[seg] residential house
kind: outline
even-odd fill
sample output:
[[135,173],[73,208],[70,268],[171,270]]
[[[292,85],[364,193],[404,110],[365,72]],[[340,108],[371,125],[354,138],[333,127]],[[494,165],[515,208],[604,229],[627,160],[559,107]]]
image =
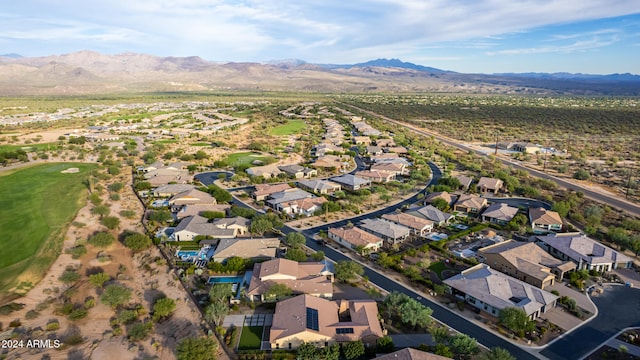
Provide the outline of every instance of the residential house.
[[268,165],[258,166],[248,168],[244,171],[251,176],[260,177],[267,179],[278,177],[282,172],[277,165],[273,164]]
[[379,355],[374,359],[378,360],[450,360],[450,358],[419,350],[408,347],[391,353]]
[[323,143],[316,145],[314,148],[315,153],[313,154],[317,157],[325,156],[329,153],[341,153],[345,151],[343,148],[330,143]]
[[367,179],[361,178],[351,174],[346,174],[337,177],[333,177],[329,180],[341,185],[342,188],[348,191],[357,191],[364,188],[371,186],[371,181]]
[[[375,156],[370,159],[376,164],[381,163],[387,163],[400,164],[404,165],[408,167],[412,165],[411,164],[406,158],[397,156],[393,157],[394,154],[382,154],[384,155]],[[387,157],[386,155],[392,155],[391,157]]]
[[371,165],[370,170],[373,171],[390,173],[396,176],[408,176],[410,172],[406,164],[396,163],[392,163],[378,162]]
[[278,169],[285,173],[291,177],[298,179],[305,178],[309,178],[317,175],[317,170],[295,164],[288,165],[284,165],[278,166]]
[[348,166],[350,157],[345,155],[341,156],[335,155],[325,155],[317,158],[311,165],[315,167],[330,169],[342,170]]
[[375,183],[387,183],[395,180],[395,174],[393,173],[374,171],[368,171],[358,171],[353,174],[356,176],[368,180]]
[[525,242],[517,242],[513,240],[509,240],[485,247],[478,250],[478,254],[481,259],[492,268],[527,283],[542,289],[553,284],[556,279],[560,281],[566,272],[574,270],[576,266],[573,262],[559,260],[550,255],[541,248],[533,243]]
[[373,300],[342,300],[334,301],[304,294],[277,303],[269,335],[272,350],[279,349],[295,349],[304,343],[310,343],[319,346],[328,346],[333,344],[360,340],[367,345],[374,346],[379,338],[383,337],[384,333],[378,318],[378,312],[377,303]]
[[252,195],[256,201],[264,201],[272,194],[280,192],[287,190],[292,188],[288,184],[285,183],[281,184],[259,184],[255,185],[255,189]]
[[562,219],[558,213],[541,207],[542,208],[529,208],[529,218],[534,234],[545,234],[545,233],[561,231],[562,229],[563,223]]
[[312,194],[297,188],[289,188],[289,189],[279,192],[271,194],[267,200],[266,199],[266,204],[273,209],[279,211],[283,211],[281,204],[288,203],[292,201],[307,198],[316,197]]
[[369,158],[371,162],[379,162],[383,160],[396,159],[401,157],[397,154],[393,153],[381,153],[383,154],[374,155],[370,155]]
[[221,239],[217,246],[212,259],[216,262],[224,263],[228,258],[235,257],[240,257],[246,259],[251,259],[255,260],[275,258],[279,247],[280,247],[280,240],[277,238],[235,238],[233,239]]
[[354,135],[353,140],[356,145],[363,145],[367,146],[371,144],[371,138],[368,136],[355,136]]
[[180,207],[174,207],[174,210],[173,214],[176,220],[180,220],[186,217],[196,215],[202,215],[203,212],[217,212],[226,213],[232,206],[228,204],[194,204],[192,205],[184,205]]
[[434,200],[439,199],[445,200],[447,204],[451,205],[453,202],[453,198],[450,193],[446,192],[447,191],[443,191],[441,192],[434,192],[427,195],[424,200],[425,204],[429,204],[433,203]]
[[370,156],[373,155],[379,155],[383,153],[382,147],[374,146],[369,145],[371,146],[366,146],[366,154]]
[[400,146],[394,146],[392,147],[384,147],[383,150],[384,152],[389,153],[402,154],[406,154],[408,153],[408,149],[406,147]]
[[223,229],[218,227],[213,224],[208,222],[208,219],[198,215],[195,215],[183,218],[175,229],[173,234],[170,237],[176,241],[193,241],[196,236],[205,236],[215,238],[224,239],[235,238],[237,234],[237,229]]
[[191,183],[194,177],[190,175],[188,170],[183,169],[172,164],[167,166],[162,165],[158,162],[151,165],[145,168],[145,172],[143,175],[145,181],[150,183],[152,187],[156,187],[172,183],[177,183],[184,184]]
[[191,184],[169,184],[163,185],[157,187],[152,191],[152,195],[157,198],[167,198],[183,192],[191,190],[196,188],[196,186]]
[[425,237],[429,233],[433,231],[434,223],[433,221],[425,219],[405,213],[399,212],[395,212],[397,213],[384,214],[381,218],[387,221],[400,225],[404,226],[410,229],[413,234],[420,237]]
[[293,216],[298,215],[307,216],[307,217],[315,215],[316,212],[322,210],[322,205],[329,201],[323,197],[314,197],[299,199],[281,203],[278,206],[281,212]]
[[464,191],[467,191],[470,187],[474,179],[471,177],[466,176],[462,175],[455,176],[455,177],[460,183],[460,189]]
[[396,145],[393,139],[389,138],[385,139],[376,139],[376,146],[383,147],[393,147]]
[[410,212],[412,215],[424,218],[428,220],[433,221],[436,225],[441,227],[448,224],[455,217],[451,214],[443,212],[431,205],[419,208],[414,211]]
[[476,195],[470,194],[461,194],[454,206],[454,211],[458,211],[470,214],[479,214],[487,205],[487,200]]
[[323,180],[302,180],[297,182],[297,186],[304,190],[312,192],[323,195],[328,194],[332,194],[337,191],[341,191],[341,185],[331,181]]
[[482,214],[482,221],[486,221],[492,223],[500,225],[506,225],[515,217],[519,210],[518,208],[512,207],[504,203],[494,203],[489,205],[486,210]]
[[555,307],[558,296],[502,273],[485,264],[479,264],[463,271],[459,274],[443,281],[449,292],[455,297],[488,314],[498,317],[502,309],[515,307],[523,310],[531,320],[535,320],[542,314]]
[[207,193],[194,188],[177,194],[173,196],[169,199],[169,203],[171,206],[194,205],[216,204],[216,199]]
[[236,229],[238,235],[244,235],[249,233],[250,228],[251,220],[240,216],[229,218],[222,218],[214,219],[212,223],[215,226],[222,229]]
[[540,246],[546,251],[552,255],[562,260],[571,260],[576,264],[578,269],[594,270],[600,272],[605,272],[620,268],[631,268],[633,262],[631,258],[580,233],[565,233],[563,234],[555,234],[535,237],[534,242]]
[[272,286],[276,284],[286,285],[295,295],[302,294],[308,294],[314,296],[331,299],[333,295],[333,284],[334,274],[333,263],[326,260],[319,262],[298,262],[286,259],[280,258],[265,261],[254,265],[251,278],[247,292],[247,296],[250,301],[265,301],[265,295]]
[[489,193],[493,193],[495,194],[503,188],[504,183],[501,179],[485,177],[481,177],[476,186],[478,192],[484,194]]
[[386,241],[391,245],[396,245],[401,243],[407,239],[411,233],[411,229],[402,225],[381,219],[363,219],[360,223],[359,227],[381,238]]
[[344,246],[353,250],[356,250],[360,248],[365,252],[376,252],[383,244],[383,239],[359,228],[354,226],[351,227],[329,228],[328,233],[328,237]]
[[513,144],[511,150],[521,152],[523,153],[534,154],[537,152],[541,151],[541,147],[538,145],[533,143],[523,142],[521,143],[517,143]]

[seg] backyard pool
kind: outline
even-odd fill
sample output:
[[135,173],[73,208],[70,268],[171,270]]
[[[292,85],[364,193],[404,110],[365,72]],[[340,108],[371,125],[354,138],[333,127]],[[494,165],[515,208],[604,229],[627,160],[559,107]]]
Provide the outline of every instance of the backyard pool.
[[204,248],[199,250],[177,250],[175,256],[183,261],[208,260],[209,256],[208,254],[209,250],[208,248]]
[[241,283],[243,280],[244,276],[210,276],[208,280],[209,285],[210,284],[215,284],[234,283]]

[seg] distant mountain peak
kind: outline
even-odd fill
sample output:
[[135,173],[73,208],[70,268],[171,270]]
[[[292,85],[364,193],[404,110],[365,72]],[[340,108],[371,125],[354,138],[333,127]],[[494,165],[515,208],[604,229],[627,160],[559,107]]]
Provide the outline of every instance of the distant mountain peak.
[[277,66],[292,67],[303,65],[307,65],[307,62],[303,60],[291,58],[292,59],[288,59],[270,60],[265,64]]
[[7,53],[9,54],[4,54],[0,55],[0,57],[3,57],[16,59],[23,58],[23,56],[19,54],[15,53]]

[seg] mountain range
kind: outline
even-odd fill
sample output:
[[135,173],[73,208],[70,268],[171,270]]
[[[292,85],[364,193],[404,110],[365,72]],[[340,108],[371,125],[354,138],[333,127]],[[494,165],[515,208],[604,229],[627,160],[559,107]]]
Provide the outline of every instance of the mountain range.
[[207,61],[197,56],[185,57],[164,57],[135,53],[108,55],[90,51],[82,51],[74,53],[41,57],[24,57],[17,54],[0,55],[0,95],[70,95],[129,92],[244,90],[261,91],[352,92],[404,92],[489,93],[507,94],[640,96],[640,76],[629,74],[596,75],[561,73],[538,73],[466,74],[419,65],[395,59],[378,59],[356,64],[313,64],[297,59],[276,60],[265,63],[223,63]]

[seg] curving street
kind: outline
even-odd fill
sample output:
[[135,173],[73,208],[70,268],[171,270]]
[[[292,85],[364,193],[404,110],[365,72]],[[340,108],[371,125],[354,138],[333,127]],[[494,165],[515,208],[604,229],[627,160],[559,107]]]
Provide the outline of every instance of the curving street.
[[[497,157],[498,160],[507,165],[519,170],[524,170],[533,176],[553,181],[558,185],[567,189],[581,192],[587,197],[591,199],[611,206],[627,212],[636,216],[640,216],[640,206],[629,202],[620,198],[591,190],[587,187],[564,180],[551,175],[522,165],[516,162]],[[406,128],[414,132],[428,137],[432,137],[445,144],[468,152],[470,151],[482,156],[487,156],[484,152],[477,150],[436,134],[417,129],[407,124],[367,110],[352,105],[344,104],[343,105],[354,108],[370,115],[375,116],[395,124]]]

